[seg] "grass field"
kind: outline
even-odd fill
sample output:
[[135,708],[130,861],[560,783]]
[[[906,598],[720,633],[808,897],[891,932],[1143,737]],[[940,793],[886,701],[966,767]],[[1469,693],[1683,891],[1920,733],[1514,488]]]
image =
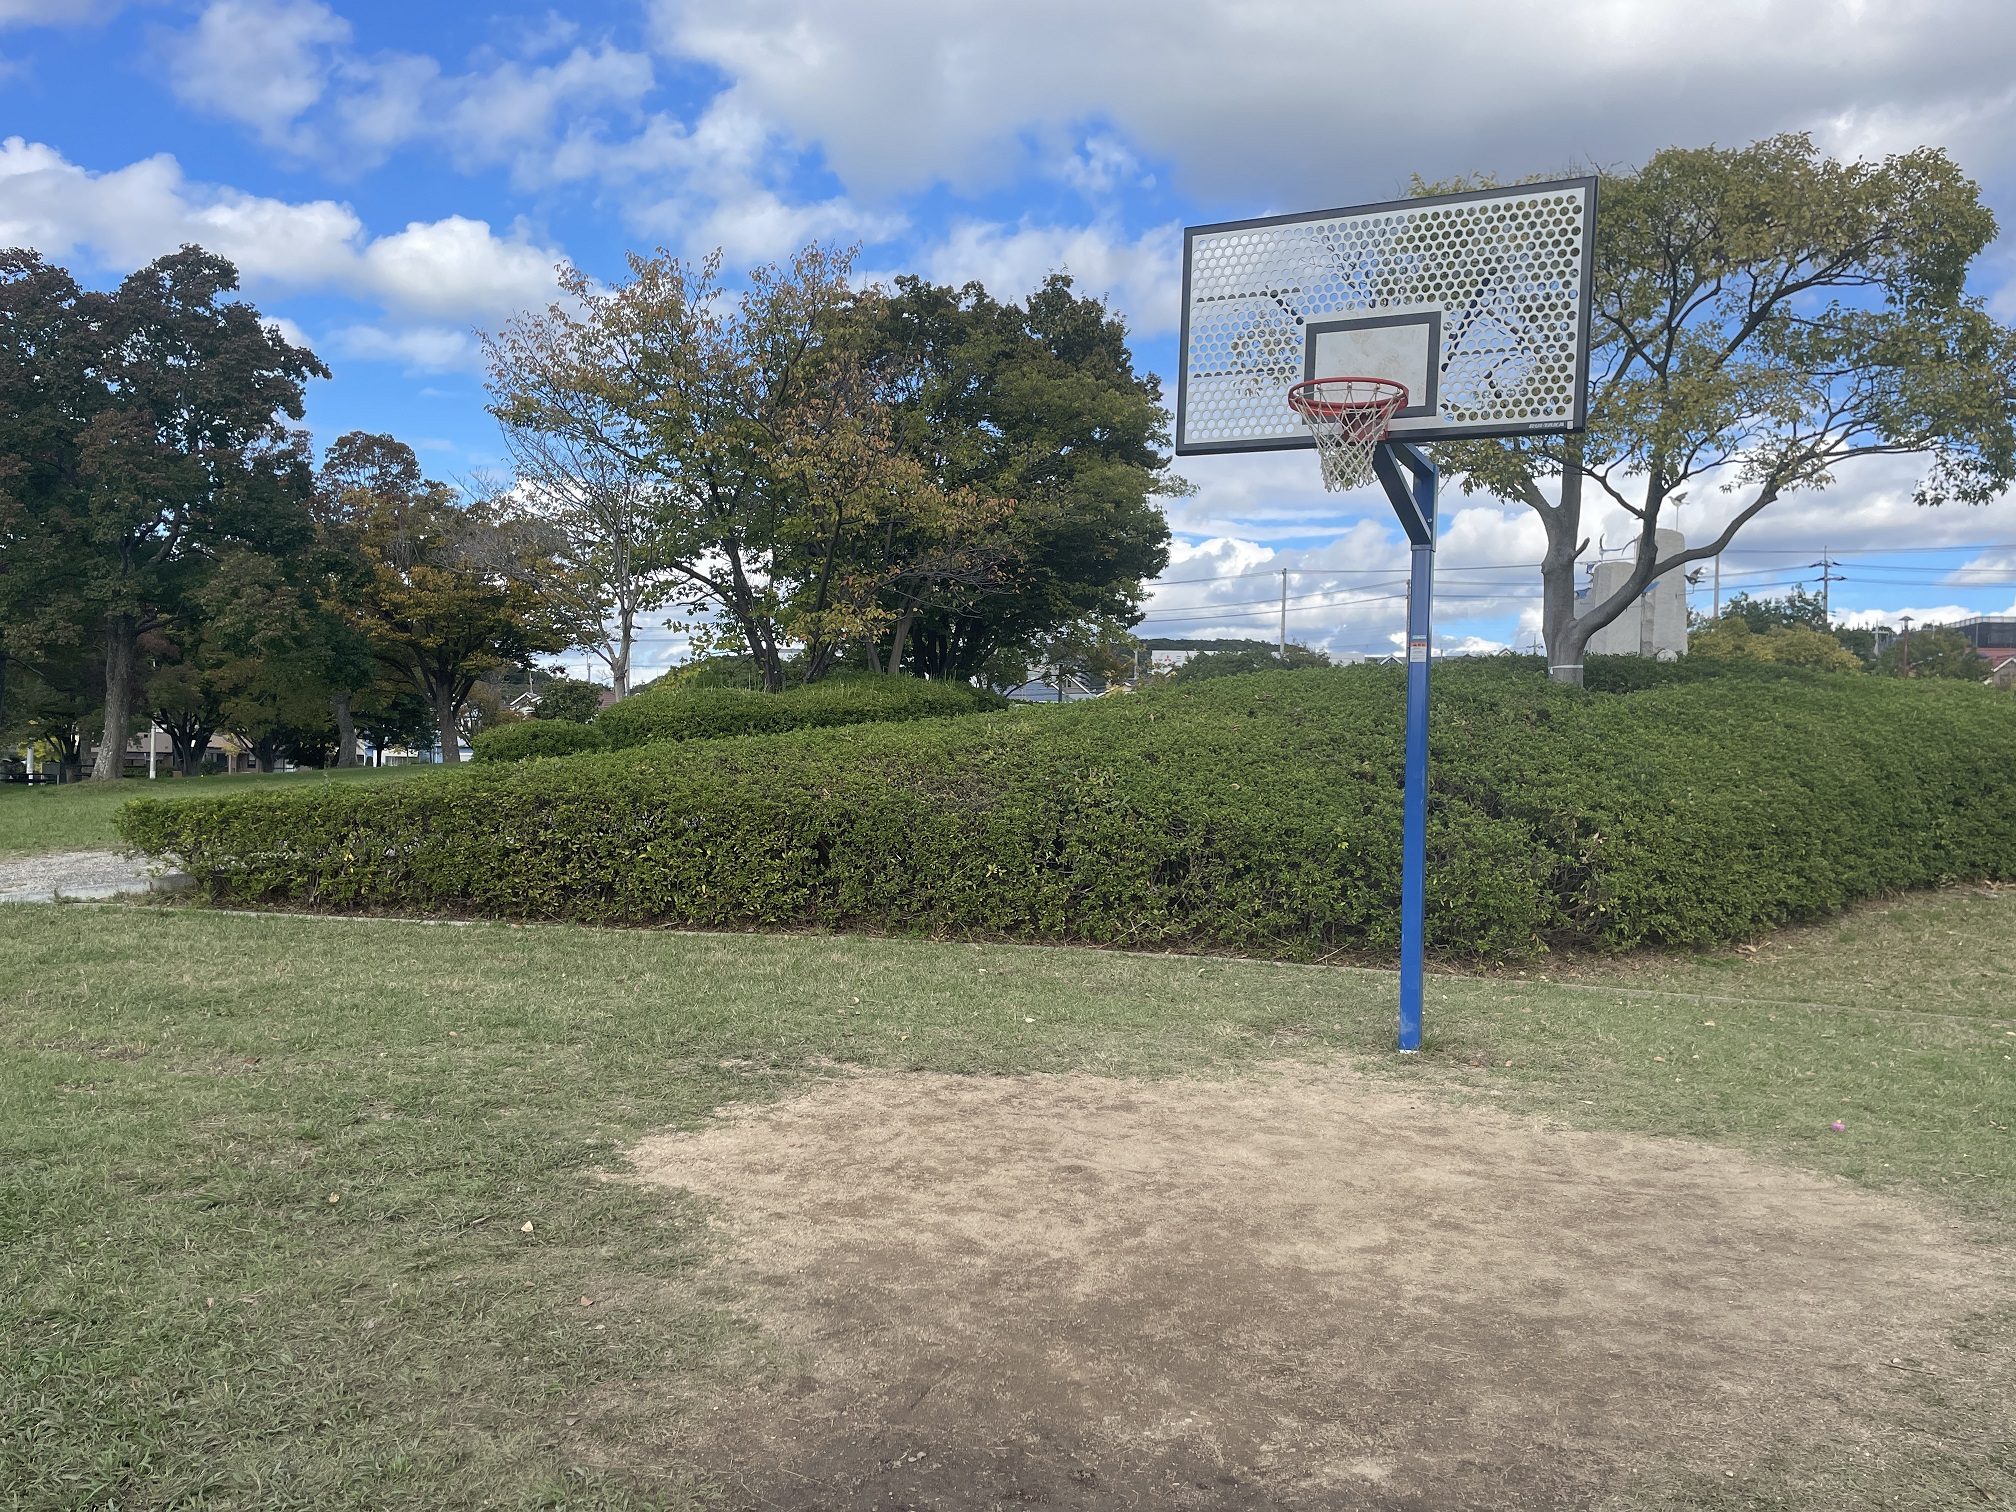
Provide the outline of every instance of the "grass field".
[[[737,1305],[697,1277],[711,1239],[695,1199],[597,1178],[645,1131],[701,1125],[719,1104],[773,1098],[846,1066],[988,1075],[1077,1070],[1117,1077],[1229,1077],[1287,1058],[1345,1062],[1400,1084],[1577,1125],[1704,1139],[1912,1195],[1966,1217],[1997,1253],[2016,1233],[2016,1001],[2010,994],[2016,889],[1971,888],[1902,899],[1724,956],[1552,965],[1519,977],[1432,978],[1426,1054],[1392,1057],[1390,975],[1242,961],[832,937],[708,936],[234,915],[181,906],[15,906],[0,916],[0,1267],[0,1504],[11,1508],[606,1507],[707,1504],[674,1458],[591,1472],[572,1467],[572,1417],[593,1401],[603,1438],[649,1440],[668,1408],[748,1368],[763,1346]],[[2009,1402],[1927,1385],[1899,1402],[1898,1449],[1878,1463],[1786,1462],[1737,1492],[1707,1478],[1661,1492],[1661,1507],[1930,1508],[2005,1504],[2014,1494]],[[1976,1320],[1981,1347],[2007,1347],[2010,1318]],[[9,817],[1,799],[0,846],[47,832]],[[615,1291],[634,1299],[620,1313],[579,1303]]]
[[409,766],[193,778],[126,779],[115,783],[83,782],[53,786],[0,785],[0,859],[70,850],[124,849],[113,820],[118,807],[127,800],[139,796],[181,798],[218,795],[265,787],[300,786],[332,781],[357,782],[395,781],[428,768],[417,764]]

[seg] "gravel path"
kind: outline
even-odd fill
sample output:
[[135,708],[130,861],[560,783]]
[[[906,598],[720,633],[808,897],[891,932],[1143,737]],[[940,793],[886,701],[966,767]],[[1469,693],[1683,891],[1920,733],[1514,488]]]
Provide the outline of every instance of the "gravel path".
[[124,895],[177,890],[190,885],[191,879],[179,872],[165,871],[147,860],[110,851],[74,851],[0,862],[0,903],[43,903],[64,900],[94,900]]

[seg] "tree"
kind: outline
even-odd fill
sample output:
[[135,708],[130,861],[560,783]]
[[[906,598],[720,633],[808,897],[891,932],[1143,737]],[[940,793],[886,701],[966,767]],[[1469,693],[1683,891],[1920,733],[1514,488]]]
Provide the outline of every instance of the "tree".
[[1184,683],[1218,677],[1256,672],[1330,666],[1328,654],[1297,643],[1288,643],[1284,657],[1275,647],[1256,643],[1249,647],[1205,652],[1192,656],[1175,670],[1170,679],[1172,683]]
[[807,386],[824,319],[848,298],[849,256],[809,245],[785,268],[753,269],[740,296],[722,288],[718,252],[695,268],[667,254],[629,258],[630,279],[605,292],[576,270],[563,270],[562,283],[580,314],[560,305],[516,321],[488,341],[494,411],[514,441],[514,454],[535,462],[534,490],[548,471],[577,470],[574,493],[584,493],[590,477],[614,479],[652,501],[654,534],[648,560],[664,576],[661,599],[700,621],[725,620],[720,642],[754,657],[767,689],[782,686],[779,615],[787,595],[787,522],[805,478],[792,476],[797,425],[811,397]]
[[68,273],[24,249],[0,250],[0,727],[26,730],[56,716],[52,699],[64,706],[63,727],[82,743],[81,723],[96,710],[103,689],[82,697],[76,688],[76,663],[93,639],[93,611],[82,594],[69,523],[83,512],[82,456],[87,428],[111,398],[93,370],[104,299],[80,290]]
[[603,689],[592,683],[561,679],[551,682],[542,689],[532,718],[587,724],[600,711]]
[[862,304],[855,314],[872,328],[872,352],[901,418],[903,443],[947,496],[998,502],[987,514],[972,513],[958,553],[913,551],[910,569],[894,577],[884,597],[897,610],[885,663],[934,677],[1014,679],[1020,668],[1079,625],[1138,623],[1144,583],[1166,566],[1169,534],[1158,500],[1187,493],[1187,485],[1168,473],[1167,422],[1155,376],[1135,373],[1124,323],[1097,300],[1076,295],[1069,275],[1053,274],[1023,305],[1001,304],[976,282],[957,290],[899,276],[893,293]]
[[53,755],[59,781],[72,783],[80,779],[85,745],[98,725],[99,701],[103,690],[102,663],[86,650],[72,650],[69,654],[41,655],[31,662],[16,663],[11,676],[8,709],[0,728],[9,736],[43,744]]
[[1877,660],[1877,670],[1884,675],[1980,681],[1989,676],[1990,666],[1970,640],[1959,631],[1946,626],[1932,625],[1896,638],[1882,651]]
[[560,651],[577,642],[579,628],[548,588],[556,567],[510,518],[499,519],[484,500],[464,500],[445,485],[424,479],[412,449],[389,436],[352,432],[332,445],[323,470],[322,491],[327,509],[351,531],[370,573],[357,595],[353,622],[392,679],[428,700],[445,763],[459,762],[460,718],[478,682],[498,666],[522,662],[534,653]]
[[[1834,627],[1832,632],[1837,641],[1854,655],[1865,669],[1874,667],[1878,660],[1878,631],[1873,627],[1854,627],[1842,625]],[[1884,626],[1884,634],[1892,633]]]
[[1690,633],[1687,654],[1710,659],[1765,661],[1831,671],[1861,671],[1862,660],[1829,633],[1803,623],[1771,622],[1759,633],[1742,614],[1731,613]]
[[1762,635],[1774,627],[1801,627],[1825,633],[1832,630],[1821,596],[1794,586],[1784,599],[1754,598],[1746,593],[1737,593],[1723,605],[1719,616],[1721,620],[1740,619],[1754,633]]
[[1141,583],[1166,561],[1167,526],[1149,497],[1182,489],[1162,476],[1164,422],[1154,378],[1134,375],[1121,322],[1058,275],[1023,307],[997,305],[977,284],[958,292],[900,278],[897,292],[849,290],[850,257],[813,245],[784,268],[757,268],[737,299],[723,292],[718,254],[695,269],[667,256],[632,258],[629,281],[606,293],[569,273],[575,304],[516,322],[490,343],[493,405],[521,461],[520,493],[554,473],[571,480],[539,489],[554,498],[605,475],[654,503],[657,532],[649,558],[666,574],[663,599],[703,625],[702,647],[747,653],[767,689],[782,686],[788,646],[799,647],[794,672],[812,681],[847,657],[887,670],[966,679],[1000,656],[1026,659],[1079,621],[1138,618]]
[[236,543],[278,554],[297,548],[312,533],[306,505],[311,475],[304,442],[282,423],[302,418],[305,381],[329,372],[311,352],[292,346],[249,305],[226,297],[238,288],[233,265],[198,248],[186,247],[129,276],[96,310],[91,361],[106,398],[84,431],[78,467],[84,486],[65,530],[84,593],[100,622],[104,653],[104,731],[93,776],[102,780],[120,777],[132,717],[140,637],[166,622],[218,551]]
[[326,766],[342,735],[337,719],[338,696],[368,682],[373,670],[368,642],[322,599],[317,554],[312,550],[286,562],[238,549],[224,555],[196,597],[203,621],[195,657],[217,699],[223,725],[252,752],[266,772],[283,756],[305,766]]
[[374,681],[354,694],[351,705],[356,733],[380,753],[394,747],[421,751],[438,740],[438,726],[433,706],[424,696],[382,671]]
[[[1637,602],[1656,574],[1718,555],[1754,517],[1790,492],[1828,486],[1841,464],[1870,455],[1929,455],[1932,464],[1916,495],[1922,505],[1991,500],[2016,476],[2016,334],[1996,323],[1964,288],[1968,268],[1997,232],[1977,189],[1942,151],[1926,148],[1873,163],[1839,163],[1820,154],[1805,135],[1782,135],[1739,149],[1664,149],[1636,172],[1605,175],[1597,214],[1589,428],[1576,436],[1441,445],[1436,454],[1465,487],[1528,503],[1544,522],[1543,633],[1554,678],[1579,683],[1587,639]],[[1577,614],[1574,565],[1585,545],[1581,507],[1591,491],[1625,509],[1638,525],[1634,570],[1609,597]],[[1667,511],[1704,483],[1738,494],[1737,511],[1715,539],[1659,560],[1655,535]]]
[[[549,393],[538,402],[544,424],[511,423],[507,404],[503,432],[517,474],[503,504],[551,530],[549,551],[562,568],[554,588],[575,596],[574,616],[595,629],[582,646],[607,666],[618,697],[628,697],[638,617],[664,603],[669,593],[669,570],[659,556],[659,499],[653,488],[622,454],[596,441],[609,421],[598,413],[592,424],[554,426],[551,420],[569,410]],[[493,394],[506,381],[550,382],[551,370],[535,367],[493,372]],[[600,409],[592,396],[570,396],[591,412]],[[504,347],[492,346],[493,364],[504,360]],[[518,392],[515,403],[527,404],[527,396]]]

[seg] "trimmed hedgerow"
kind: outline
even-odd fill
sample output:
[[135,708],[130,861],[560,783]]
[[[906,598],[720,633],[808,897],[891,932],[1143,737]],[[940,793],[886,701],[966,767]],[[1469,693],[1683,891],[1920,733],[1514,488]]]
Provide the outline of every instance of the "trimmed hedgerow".
[[[684,744],[421,777],[395,787],[253,792],[211,801],[129,802],[121,826],[140,850],[179,861],[217,898],[363,908],[719,926],[852,928],[1233,949],[1306,958],[1343,947],[1387,951],[1397,942],[1402,686],[1398,668],[1359,668],[1222,679],[1055,709]],[[1724,940],[1894,890],[1952,879],[2016,875],[2016,700],[1978,687],[1823,674],[1707,680],[1616,696],[1554,686],[1522,668],[1439,668],[1432,724],[1430,935],[1439,948],[1502,957],[1565,941],[1615,946]]]
[[555,757],[608,749],[609,743],[604,733],[591,725],[560,719],[535,718],[492,727],[477,733],[470,745],[476,762],[515,762],[537,757]]
[[795,729],[953,717],[1007,706],[1002,696],[962,683],[925,681],[916,677],[841,677],[776,694],[717,687],[651,689],[610,706],[594,722],[612,748],[629,748],[662,741],[679,741],[782,732]]

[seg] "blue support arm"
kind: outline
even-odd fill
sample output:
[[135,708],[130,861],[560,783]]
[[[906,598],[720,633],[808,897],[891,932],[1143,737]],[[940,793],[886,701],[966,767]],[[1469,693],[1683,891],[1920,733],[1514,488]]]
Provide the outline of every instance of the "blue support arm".
[[1412,557],[1406,625],[1407,660],[1401,921],[1401,966],[1398,1045],[1402,1052],[1418,1051],[1421,1043],[1425,932],[1425,849],[1428,785],[1428,710],[1430,675],[1431,622],[1438,474],[1430,459],[1410,444],[1384,442],[1374,455],[1374,468],[1409,538]]

